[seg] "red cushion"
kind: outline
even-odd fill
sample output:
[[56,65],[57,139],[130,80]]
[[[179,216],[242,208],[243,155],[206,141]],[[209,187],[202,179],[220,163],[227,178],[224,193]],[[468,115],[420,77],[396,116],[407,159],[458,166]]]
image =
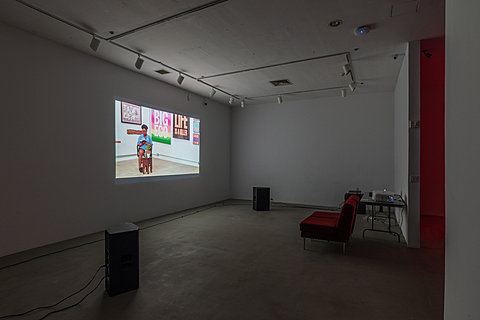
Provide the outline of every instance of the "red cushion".
[[336,232],[336,219],[329,218],[317,217],[309,216],[300,223],[300,230],[304,232],[334,235]]

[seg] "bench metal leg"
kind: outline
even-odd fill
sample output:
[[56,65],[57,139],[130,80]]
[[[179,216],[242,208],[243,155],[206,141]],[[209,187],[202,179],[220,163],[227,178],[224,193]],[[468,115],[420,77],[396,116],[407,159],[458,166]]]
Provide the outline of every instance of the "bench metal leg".
[[306,242],[305,238],[303,238],[304,242],[303,240],[303,249],[305,250],[306,249],[305,246],[305,240]]
[[343,255],[347,254],[346,253],[346,243],[343,243]]

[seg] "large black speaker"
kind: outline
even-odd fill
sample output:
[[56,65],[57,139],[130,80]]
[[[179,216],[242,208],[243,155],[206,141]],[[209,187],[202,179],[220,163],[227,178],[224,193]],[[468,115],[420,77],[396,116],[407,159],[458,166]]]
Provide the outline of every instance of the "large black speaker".
[[109,228],[105,232],[105,243],[106,283],[106,290],[110,296],[116,295],[128,291],[137,289],[139,286],[139,247],[138,226],[132,223],[125,223]]
[[[362,198],[364,194],[359,190],[351,190],[346,193],[345,192],[344,198],[345,202],[351,195],[355,195],[357,196],[361,199]],[[357,214],[365,214],[366,212],[366,206],[364,203],[360,202],[357,209]]]
[[268,211],[270,208],[270,188],[268,187],[253,187],[253,209],[257,211]]

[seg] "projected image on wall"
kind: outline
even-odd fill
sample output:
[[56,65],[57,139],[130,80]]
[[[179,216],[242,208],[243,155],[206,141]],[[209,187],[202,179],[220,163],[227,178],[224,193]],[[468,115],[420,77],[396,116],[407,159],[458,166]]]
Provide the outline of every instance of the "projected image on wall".
[[116,164],[116,179],[126,178],[199,174],[200,132],[200,120],[189,116],[150,108],[121,101],[115,99],[115,124]]

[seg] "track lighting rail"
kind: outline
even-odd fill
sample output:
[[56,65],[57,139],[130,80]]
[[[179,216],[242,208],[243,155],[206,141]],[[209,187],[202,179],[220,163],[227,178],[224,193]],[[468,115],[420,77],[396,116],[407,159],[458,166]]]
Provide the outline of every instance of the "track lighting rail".
[[340,52],[342,53],[337,53],[319,56],[296,60],[279,63],[256,67],[233,71],[217,74],[205,76],[200,77],[200,79],[206,79],[225,76],[247,72],[256,71],[264,69],[271,68],[288,65],[305,62],[328,58],[338,56],[345,55],[349,55],[349,53],[347,52]]
[[[205,76],[202,76],[198,78],[160,61],[139,52],[117,42],[115,40],[126,36],[155,26],[170,21],[192,14],[223,3],[230,0],[215,0],[204,4],[181,12],[168,17],[157,20],[133,29],[108,38],[101,36],[90,30],[44,10],[29,3],[23,0],[14,0],[18,3],[84,33],[91,35],[96,42],[92,48],[95,52],[100,43],[95,39],[100,39],[137,56],[135,65],[139,70],[143,63],[143,59],[156,63],[177,73],[182,76],[192,79],[212,89],[212,92],[220,92],[228,96],[230,105],[236,100],[241,101],[242,108],[245,104],[245,99],[252,99],[270,97],[279,97],[279,93],[268,95],[252,97],[242,97],[228,92],[205,81],[207,79],[248,72],[294,64],[322,59],[338,56],[345,55],[346,60],[350,67],[350,75],[354,86],[356,82],[352,67],[350,53],[346,52],[337,53],[319,56],[273,64],[240,70]],[[281,95],[298,94],[328,90],[343,89],[347,87],[341,86],[336,87],[322,88],[281,93]],[[213,93],[209,96],[213,97]],[[281,98],[277,98],[280,102]]]
[[133,29],[116,35],[105,39],[108,41],[110,41],[118,39],[134,33],[136,33],[155,26],[177,19],[193,13],[195,13],[220,4],[230,0],[215,0],[199,6],[192,8],[170,16],[165,18],[160,19],[138,27]]

